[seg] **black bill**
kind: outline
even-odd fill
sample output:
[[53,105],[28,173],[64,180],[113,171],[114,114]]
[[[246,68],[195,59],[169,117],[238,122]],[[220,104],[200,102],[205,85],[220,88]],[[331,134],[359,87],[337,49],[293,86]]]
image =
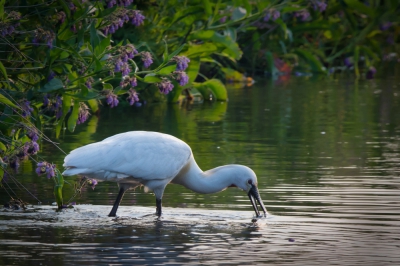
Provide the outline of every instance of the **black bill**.
[[257,217],[261,216],[260,215],[256,201],[257,201],[261,208],[264,213],[264,216],[267,216],[267,211],[260,197],[259,192],[256,186],[254,185],[252,185],[252,186],[248,193],[249,198],[255,211]]

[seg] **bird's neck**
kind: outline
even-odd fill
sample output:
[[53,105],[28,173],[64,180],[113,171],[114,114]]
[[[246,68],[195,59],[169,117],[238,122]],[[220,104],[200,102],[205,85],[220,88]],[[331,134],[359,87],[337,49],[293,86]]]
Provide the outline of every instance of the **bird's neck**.
[[235,186],[231,177],[233,176],[229,174],[231,170],[229,165],[225,166],[221,166],[204,172],[199,168],[192,155],[187,165],[183,168],[177,176],[172,182],[176,184],[179,184],[198,193],[208,194],[218,192],[223,190],[228,187]]

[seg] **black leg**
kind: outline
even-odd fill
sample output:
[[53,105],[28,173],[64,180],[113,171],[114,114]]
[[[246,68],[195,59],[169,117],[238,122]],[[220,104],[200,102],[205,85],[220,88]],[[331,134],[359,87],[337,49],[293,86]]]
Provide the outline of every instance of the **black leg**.
[[161,199],[157,199],[156,197],[156,214],[157,216],[161,216],[162,212],[162,207],[161,203],[162,201]]
[[120,187],[119,193],[116,199],[112,209],[108,216],[111,217],[115,217],[116,215],[117,210],[124,194],[126,190],[122,187]]

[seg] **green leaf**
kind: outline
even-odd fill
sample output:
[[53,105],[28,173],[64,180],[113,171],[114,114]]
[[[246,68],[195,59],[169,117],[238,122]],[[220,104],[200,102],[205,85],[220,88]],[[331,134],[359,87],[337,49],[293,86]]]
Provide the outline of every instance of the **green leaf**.
[[143,81],[147,83],[156,83],[161,81],[162,79],[156,76],[154,75],[156,74],[148,74],[144,77]]
[[206,57],[206,56],[218,51],[218,50],[217,46],[211,43],[204,43],[202,44],[197,45],[195,44],[191,44],[188,49],[188,50],[182,54],[189,57],[198,56],[201,54],[202,57]]
[[159,72],[158,70],[157,74],[165,76],[165,75],[169,75],[170,74],[174,71],[176,70],[176,64],[175,64],[162,68]]
[[168,58],[166,62],[167,62],[173,58],[175,56],[179,54],[182,49],[183,49],[186,44],[184,44],[182,45],[168,56]]
[[54,188],[54,194],[58,208],[59,211],[62,207],[63,203],[62,190],[63,186],[57,185],[55,185]]
[[232,15],[232,20],[235,21],[239,20],[245,17],[246,17],[247,12],[246,9],[245,9],[241,7],[237,7],[233,10]]
[[103,90],[113,90],[113,88],[112,84],[108,83],[104,83],[103,86]]
[[47,83],[41,88],[40,87],[39,92],[49,92],[54,91],[60,89],[64,87],[64,85],[61,80],[57,78],[54,78]]
[[[107,38],[102,39],[100,43],[96,46],[94,48],[94,54],[98,57],[105,53],[107,51],[107,47],[110,46],[110,41],[111,37],[107,37]],[[92,45],[93,47],[93,44]]]
[[74,103],[74,105],[71,114],[68,119],[68,129],[70,132],[74,132],[78,118],[79,112],[79,102],[75,100]]
[[190,62],[188,67],[186,71],[186,72],[189,77],[189,82],[188,84],[183,87],[185,88],[191,86],[191,83],[195,81],[199,72],[200,68],[200,59],[198,58],[191,58],[191,62]]
[[203,10],[207,16],[211,16],[212,14],[212,10],[211,5],[209,0],[203,0],[203,8],[204,8]]
[[90,42],[93,50],[94,49],[101,43],[100,37],[97,32],[97,29],[95,27],[95,21],[93,21],[90,26]]
[[175,24],[179,21],[188,16],[191,16],[197,14],[204,14],[204,7],[202,6],[193,6],[177,11],[179,12],[176,12],[169,26],[170,27]]
[[358,0],[344,0],[347,6],[354,10],[359,12],[359,13],[367,15],[372,18],[373,18],[376,16],[375,12],[373,8],[367,6],[363,3]]
[[359,70],[358,64],[359,62],[359,53],[360,47],[358,46],[356,46],[354,50],[354,65],[355,75],[358,79],[360,75]]
[[0,150],[4,152],[7,151],[7,147],[1,142],[0,143]]
[[8,106],[9,106],[16,108],[20,108],[17,105],[12,102],[6,97],[2,94],[0,92],[0,102]]
[[202,93],[204,99],[208,99],[210,91],[211,91],[218,101],[226,101],[227,99],[227,93],[225,85],[219,80],[217,79],[210,79],[203,83],[194,83],[193,85],[196,89]]
[[8,82],[8,76],[5,68],[3,64],[2,63],[1,61],[0,64],[0,70],[2,74],[3,75],[5,80]]
[[169,61],[168,56],[168,45],[166,41],[164,39],[165,45],[163,56],[163,62],[165,63]]
[[93,113],[96,113],[99,109],[98,105],[98,101],[94,99],[90,100],[88,100],[89,107],[90,107]]
[[217,44],[225,46],[227,48],[223,51],[232,56],[237,60],[241,58],[242,54],[242,52],[239,47],[238,44],[229,37],[228,36],[224,36],[212,30],[200,30],[200,31],[193,33],[190,37],[190,39],[196,39],[207,40],[211,41],[215,44]]
[[310,52],[306,50],[302,49],[295,49],[294,52],[295,53],[302,58],[310,65],[313,72],[320,73],[326,73],[326,70],[324,70],[323,66],[319,60]]

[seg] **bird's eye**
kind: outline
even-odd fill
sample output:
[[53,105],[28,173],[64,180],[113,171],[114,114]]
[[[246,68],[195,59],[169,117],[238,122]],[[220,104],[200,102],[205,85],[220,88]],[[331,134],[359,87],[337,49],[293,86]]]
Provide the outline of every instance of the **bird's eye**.
[[253,183],[252,180],[248,180],[248,184],[252,184]]

